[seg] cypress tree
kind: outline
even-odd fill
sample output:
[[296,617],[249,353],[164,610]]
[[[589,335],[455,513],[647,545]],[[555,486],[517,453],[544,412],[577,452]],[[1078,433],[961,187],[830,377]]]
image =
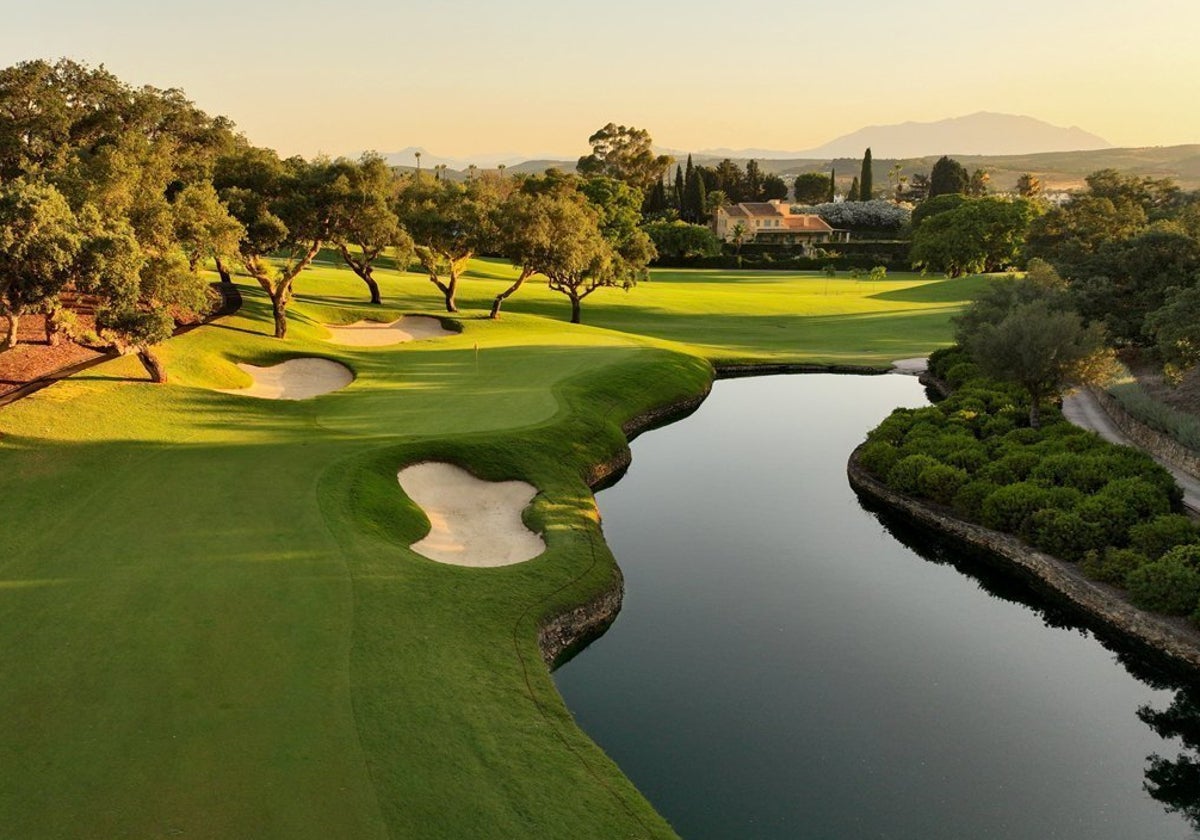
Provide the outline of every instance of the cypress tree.
[[868,147],[865,152],[862,165],[861,175],[859,181],[859,200],[866,201],[871,199],[873,191],[872,153],[870,148]]
[[699,172],[693,169],[690,175],[685,177],[684,211],[681,215],[685,221],[696,223],[702,223],[706,220],[705,205],[706,192],[704,182]]
[[835,168],[831,168],[830,181],[828,195],[828,203],[832,203],[835,201],[836,191],[836,172]]
[[847,198],[848,201],[860,201],[860,182],[859,177],[855,176],[853,179]]
[[673,187],[674,205],[676,210],[680,213],[682,219],[685,208],[685,200],[684,196],[685,182],[681,166],[677,165]]

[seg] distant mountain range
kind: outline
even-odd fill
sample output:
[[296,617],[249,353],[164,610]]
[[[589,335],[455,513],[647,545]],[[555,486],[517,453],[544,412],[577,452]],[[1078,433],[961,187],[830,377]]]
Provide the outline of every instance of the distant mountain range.
[[[870,146],[875,157],[895,159],[922,157],[932,155],[1012,155],[1104,149],[1113,147],[1105,139],[1077,127],[1062,128],[1031,117],[985,112],[931,122],[908,122],[892,125],[869,126],[839,137],[815,148],[799,151],[758,148],[713,148],[690,152],[694,159],[777,160],[857,158]],[[418,152],[422,169],[442,165],[454,170],[465,170],[472,164],[481,168],[494,168],[501,164],[519,171],[528,171],[531,163],[543,168],[552,165],[567,169],[573,166],[578,156],[548,153],[526,154],[513,152],[485,153],[469,157],[440,156],[420,147],[413,146],[383,155],[393,166],[416,167]],[[661,152],[683,160],[690,151],[662,148]]]
[[932,155],[1016,155],[1049,152],[1090,150],[1112,148],[1105,139],[1077,127],[1063,128],[1030,117],[985,112],[931,122],[908,122],[892,125],[869,126],[839,137],[819,147],[796,152],[757,148],[736,150],[723,148],[702,150],[701,155],[717,157],[768,159],[826,159],[860,157],[866,148],[871,148],[875,157],[910,158]]
[[[970,169],[981,168],[990,172],[994,190],[1011,190],[1020,174],[1030,172],[1039,175],[1047,189],[1070,189],[1080,186],[1088,173],[1108,167],[1133,175],[1176,178],[1184,189],[1200,189],[1200,145],[1138,148],[1114,148],[1102,138],[1077,128],[1062,128],[1028,117],[981,112],[970,116],[925,123],[912,122],[860,129],[816,148],[798,152],[756,148],[738,149],[716,148],[692,152],[694,163],[710,165],[728,157],[743,165],[750,158],[758,160],[763,170],[789,178],[804,172],[837,170],[840,180],[857,174],[864,149],[872,147],[877,185],[886,182],[888,167],[899,161],[904,174],[928,173],[939,155],[950,154]],[[459,181],[472,163],[482,169],[504,164],[510,173],[540,173],[551,167],[573,172],[578,156],[548,154],[531,156],[514,153],[483,154],[470,158],[442,157],[416,146],[384,155],[395,166],[412,169],[416,164],[415,152],[421,151],[421,168],[427,170],[445,163],[448,177]],[[683,161],[689,152],[662,148],[658,150]]]

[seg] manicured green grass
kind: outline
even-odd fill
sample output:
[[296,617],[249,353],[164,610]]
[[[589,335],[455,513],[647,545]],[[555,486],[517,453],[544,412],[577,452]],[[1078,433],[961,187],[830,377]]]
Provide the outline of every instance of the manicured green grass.
[[[382,272],[386,310],[363,306],[361,282],[344,270],[319,265],[301,277],[287,342],[267,338],[270,316],[261,294],[248,285],[242,313],[173,340],[162,349],[173,384],[150,387],[132,358],[101,366],[0,411],[0,472],[7,486],[0,555],[0,834],[19,838],[100,837],[672,837],[668,826],[569,718],[539,657],[534,633],[539,621],[611,585],[616,572],[582,476],[589,466],[622,451],[621,423],[642,411],[703,391],[712,375],[707,358],[875,362],[926,352],[949,340],[944,286],[914,277],[878,285],[785,276],[666,272],[630,293],[603,289],[584,308],[586,326],[565,325],[566,301],[535,285],[514,298],[502,322],[485,321],[480,311],[511,271],[501,262],[478,262],[462,288],[462,335],[392,348],[352,349],[325,344],[319,323],[437,308],[437,293],[423,277]],[[546,534],[548,551],[535,561],[501,569],[463,569],[432,563],[407,548],[428,526],[394,479],[399,466],[428,457],[455,461],[488,479],[526,479],[542,490],[525,519]],[[212,390],[248,384],[233,362],[269,363],[304,354],[327,356],[351,366],[358,378],[341,392],[298,403],[261,401]],[[932,296],[930,301],[880,299],[892,293]]]

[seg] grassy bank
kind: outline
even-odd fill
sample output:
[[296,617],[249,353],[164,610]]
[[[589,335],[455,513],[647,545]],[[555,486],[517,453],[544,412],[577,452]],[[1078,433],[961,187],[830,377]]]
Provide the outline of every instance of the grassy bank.
[[[629,294],[605,289],[585,304],[583,328],[562,323],[566,302],[537,285],[515,298],[501,323],[484,321],[480,310],[501,287],[507,265],[479,261],[462,285],[461,335],[396,348],[350,349],[326,344],[319,323],[436,309],[434,288],[417,275],[381,277],[389,312],[365,308],[357,277],[322,266],[302,276],[287,342],[267,338],[270,310],[251,286],[242,313],[173,340],[162,349],[173,384],[149,387],[132,358],[107,364],[0,411],[0,471],[9,487],[0,541],[0,825],[13,837],[547,837],[672,836],[668,826],[572,722],[538,656],[537,622],[611,584],[616,571],[582,475],[590,465],[622,451],[621,423],[646,410],[703,391],[712,375],[708,359],[801,360],[875,363],[921,354],[949,340],[948,316],[971,283],[901,279],[878,285],[757,275],[663,274]],[[429,525],[396,484],[397,467],[426,457],[456,461],[485,478],[527,480],[542,490],[525,517],[548,541],[544,556],[519,566],[480,570],[438,565],[407,549]],[[233,362],[269,363],[307,354],[337,359],[357,374],[346,390],[299,403],[260,401],[212,390],[249,384]]]

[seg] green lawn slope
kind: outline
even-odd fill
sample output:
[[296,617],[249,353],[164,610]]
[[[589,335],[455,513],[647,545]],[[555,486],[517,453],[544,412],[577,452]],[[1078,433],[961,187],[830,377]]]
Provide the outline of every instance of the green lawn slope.
[[[381,272],[387,308],[365,307],[360,280],[342,269],[320,265],[300,278],[287,342],[267,337],[271,315],[260,292],[247,284],[242,312],[169,341],[162,350],[173,384],[151,387],[133,358],[102,365],[0,411],[0,473],[7,487],[0,539],[0,835],[16,838],[231,837],[262,838],[671,837],[669,826],[571,720],[542,662],[535,639],[538,623],[613,585],[619,572],[603,540],[585,472],[624,451],[621,424],[642,412],[704,392],[712,376],[710,360],[884,363],[893,358],[923,354],[949,341],[948,318],[977,282],[898,278],[877,285],[809,276],[665,272],[629,293],[604,289],[585,303],[583,327],[563,323],[567,302],[536,283],[513,299],[501,322],[488,322],[481,311],[512,273],[504,263],[480,260],[462,286],[461,335],[391,348],[347,349],[326,343],[319,324],[437,309],[437,292],[421,276]],[[438,565],[407,549],[429,526],[395,481],[399,466],[427,458],[455,461],[487,479],[524,479],[541,489],[525,520],[546,536],[547,552],[535,561],[495,570]],[[345,390],[300,403],[263,401],[214,391],[249,384],[234,362],[265,364],[313,354],[342,361],[357,377]]]

